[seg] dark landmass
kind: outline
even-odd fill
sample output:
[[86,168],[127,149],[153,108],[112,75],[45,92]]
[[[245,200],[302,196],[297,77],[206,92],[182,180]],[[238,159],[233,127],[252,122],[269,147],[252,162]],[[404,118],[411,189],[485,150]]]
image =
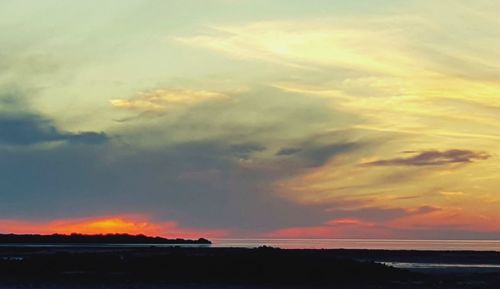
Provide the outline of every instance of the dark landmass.
[[0,288],[149,288],[154,289],[167,288],[192,288],[196,289],[219,288],[259,289],[268,288],[318,288],[363,289],[388,288],[401,289],[477,289],[500,288],[500,272],[478,272],[441,270],[429,274],[394,268],[378,263],[382,261],[454,263],[469,264],[500,264],[500,252],[469,252],[403,251],[369,250],[285,250],[267,247],[253,249],[235,248],[159,247],[150,246],[146,247],[47,247],[41,248],[0,246]]
[[202,238],[196,240],[182,239],[168,239],[160,237],[151,237],[143,235],[115,234],[101,234],[93,235],[77,234],[65,235],[59,234],[47,235],[25,234],[27,235],[9,234],[0,234],[0,244],[212,244],[209,240]]

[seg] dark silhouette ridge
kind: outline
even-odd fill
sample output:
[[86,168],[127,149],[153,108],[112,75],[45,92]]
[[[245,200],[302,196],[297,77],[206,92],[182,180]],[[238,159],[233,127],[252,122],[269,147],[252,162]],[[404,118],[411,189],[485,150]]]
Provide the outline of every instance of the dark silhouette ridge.
[[211,244],[211,241],[204,238],[200,238],[196,240],[184,239],[179,238],[173,239],[169,239],[161,237],[152,237],[143,235],[117,234],[98,234],[90,235],[73,233],[69,235],[57,234],[48,235],[28,234],[0,234],[0,244],[201,244]]

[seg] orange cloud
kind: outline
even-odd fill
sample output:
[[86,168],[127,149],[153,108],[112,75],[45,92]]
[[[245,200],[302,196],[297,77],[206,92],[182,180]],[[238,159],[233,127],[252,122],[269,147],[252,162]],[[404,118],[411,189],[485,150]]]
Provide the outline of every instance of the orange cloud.
[[89,234],[123,233],[132,234],[142,234],[154,236],[159,236],[171,238],[197,238],[204,237],[209,238],[222,237],[228,234],[228,230],[203,230],[179,227],[175,221],[159,222],[153,222],[144,216],[138,215],[126,215],[124,216],[115,216],[79,219],[66,219],[43,222],[24,220],[0,219],[0,231],[8,233],[15,233],[20,234],[24,233],[43,234],[51,234],[55,233],[66,234],[76,233]]
[[356,219],[346,218],[335,219],[318,226],[304,227],[294,227],[281,229],[271,232],[266,237],[275,238],[315,238],[319,239],[342,238],[386,238],[395,237],[390,235],[390,232],[383,227],[375,224]]
[[387,225],[393,228],[408,229],[429,229],[452,228],[465,230],[473,232],[477,231],[484,232],[496,232],[500,231],[500,217],[496,214],[480,214],[472,213],[463,208],[447,207],[436,211],[431,212],[427,214],[417,215],[408,215],[403,218],[391,221]]
[[136,97],[129,99],[114,99],[110,101],[112,106],[120,109],[150,112],[163,112],[173,108],[198,104],[203,102],[229,99],[229,97],[220,93],[202,90],[167,90],[160,89],[151,91],[142,92]]

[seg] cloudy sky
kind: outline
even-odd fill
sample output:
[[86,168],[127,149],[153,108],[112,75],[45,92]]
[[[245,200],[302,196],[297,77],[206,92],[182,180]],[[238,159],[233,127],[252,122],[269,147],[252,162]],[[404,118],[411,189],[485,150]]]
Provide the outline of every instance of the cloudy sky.
[[66,1],[60,0],[1,0],[0,13],[0,232],[71,233],[127,232],[171,236],[308,238],[484,239],[500,238],[500,80],[500,2],[495,0],[378,0],[368,1],[322,0],[147,0]]

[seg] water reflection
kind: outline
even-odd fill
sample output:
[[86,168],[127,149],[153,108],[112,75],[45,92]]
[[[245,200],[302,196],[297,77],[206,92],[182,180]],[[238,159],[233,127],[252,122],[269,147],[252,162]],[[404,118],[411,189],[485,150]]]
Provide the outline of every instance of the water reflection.
[[500,241],[494,240],[377,240],[355,239],[213,239],[212,247],[245,247],[249,248],[263,246],[279,247],[285,249],[371,249],[394,250],[460,250],[483,251],[500,251]]

